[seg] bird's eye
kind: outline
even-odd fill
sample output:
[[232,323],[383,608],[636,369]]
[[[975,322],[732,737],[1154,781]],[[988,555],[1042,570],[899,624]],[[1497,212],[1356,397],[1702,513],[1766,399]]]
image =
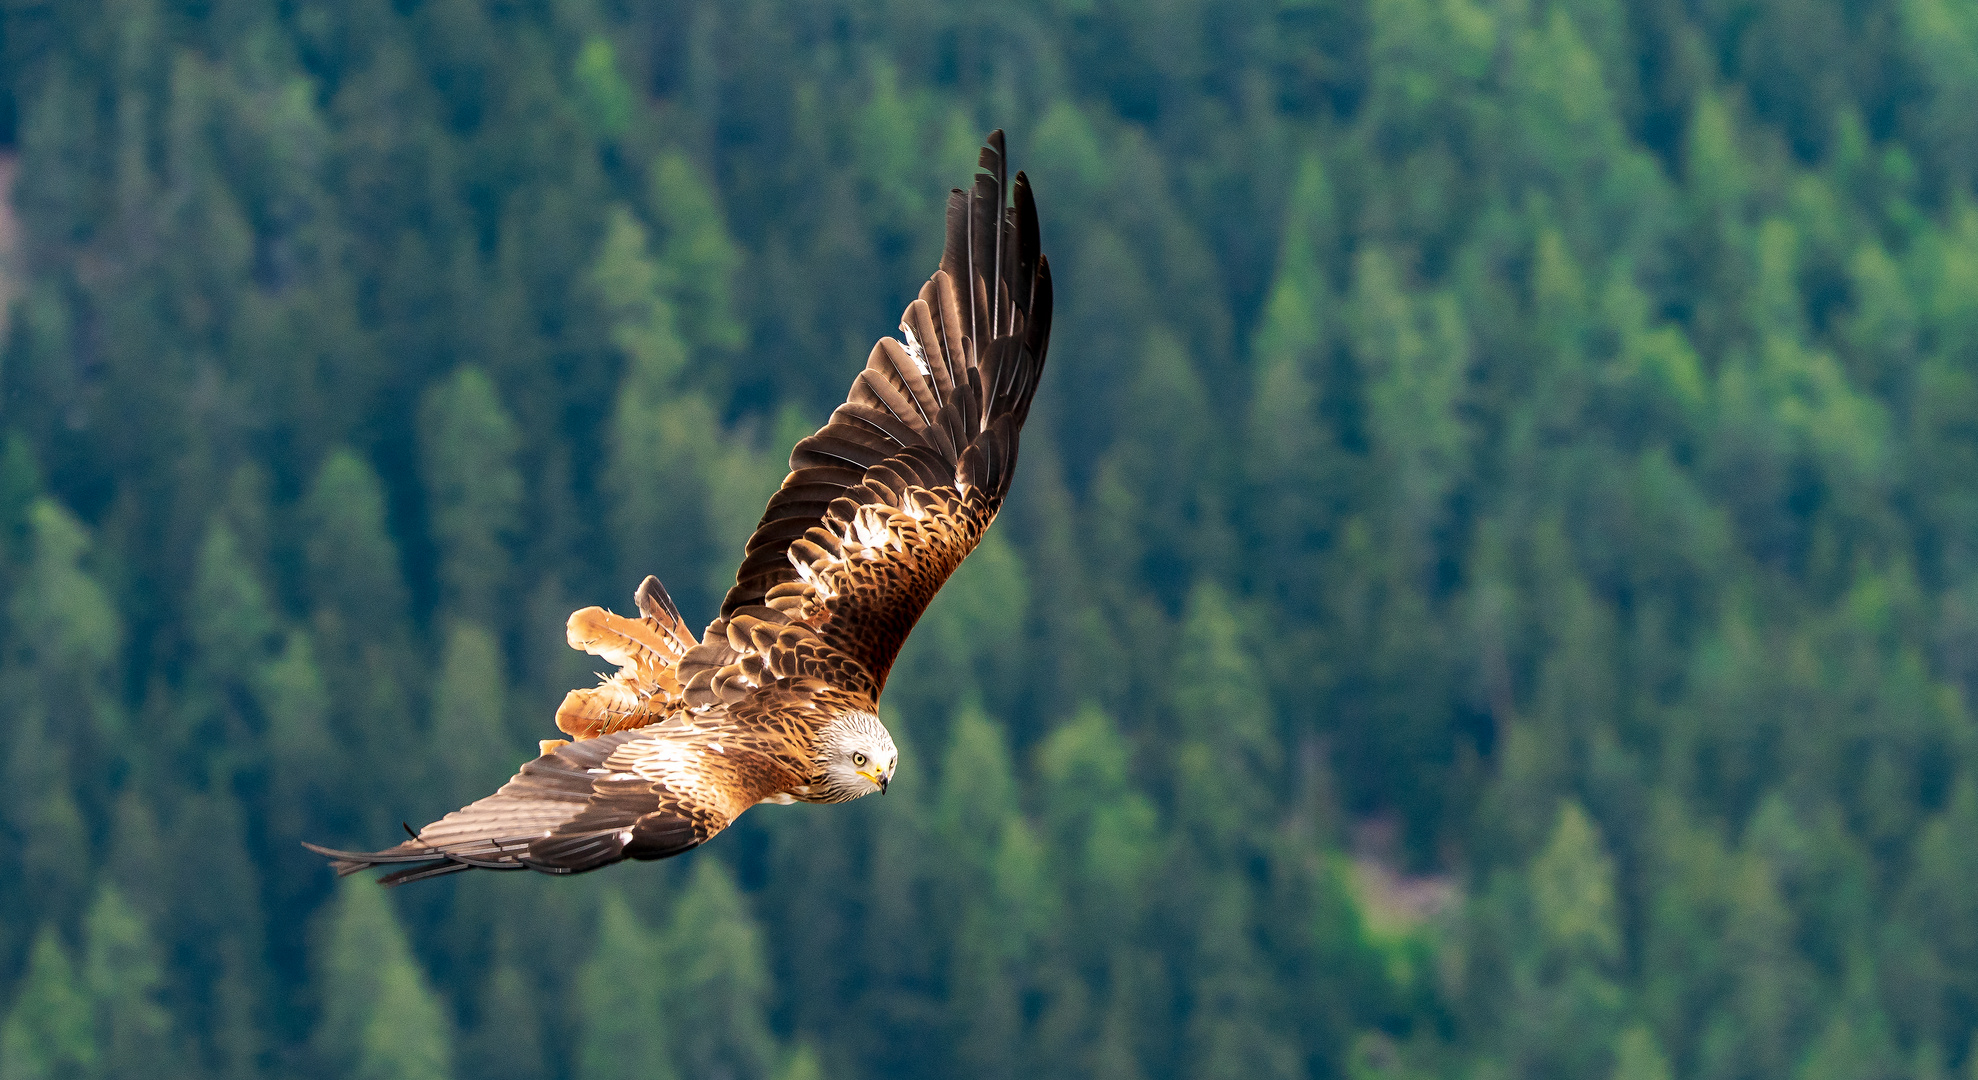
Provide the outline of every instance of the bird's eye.
[[867,763],[867,757],[862,753],[856,753],[852,756],[856,767],[864,767]]

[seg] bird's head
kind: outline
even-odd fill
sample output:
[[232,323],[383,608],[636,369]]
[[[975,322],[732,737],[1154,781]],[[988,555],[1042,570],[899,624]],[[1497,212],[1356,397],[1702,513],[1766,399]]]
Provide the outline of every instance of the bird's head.
[[876,716],[861,711],[843,715],[826,726],[821,733],[818,764],[824,776],[824,801],[839,802],[886,790],[897,764],[898,752],[889,733]]

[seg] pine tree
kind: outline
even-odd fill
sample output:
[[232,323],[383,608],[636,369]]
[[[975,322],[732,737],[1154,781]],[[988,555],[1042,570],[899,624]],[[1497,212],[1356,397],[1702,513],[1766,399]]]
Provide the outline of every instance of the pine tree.
[[23,911],[47,910],[50,914],[83,903],[89,845],[88,827],[71,778],[71,756],[66,744],[73,735],[52,724],[39,702],[29,702],[15,717],[16,747],[35,747],[35,753],[14,751],[7,758],[5,776],[7,790],[3,808],[19,879],[2,883],[17,897]]
[[496,602],[511,573],[510,548],[519,529],[524,486],[516,462],[521,436],[487,376],[476,367],[464,366],[425,393],[420,410],[421,460],[434,536],[441,550],[439,575],[446,607],[457,616],[492,625],[503,609]]
[[585,42],[573,66],[572,72],[587,123],[600,138],[610,140],[623,136],[631,126],[637,106],[634,92],[620,71],[614,46],[608,38],[594,37]]
[[683,1075],[676,1062],[677,1017],[667,1010],[673,995],[667,984],[678,975],[666,967],[667,956],[658,935],[641,925],[619,890],[605,890],[596,921],[598,930],[592,955],[575,974],[572,1003],[578,1037],[573,1073],[580,1080],[664,1080]]
[[310,596],[320,609],[335,613],[349,632],[386,638],[400,631],[409,607],[397,550],[388,531],[384,490],[375,470],[349,450],[337,450],[322,462],[303,507],[307,526],[306,554]]
[[1615,1043],[1615,1031],[1622,1000],[1614,975],[1620,960],[1621,941],[1614,866],[1597,829],[1579,806],[1569,801],[1561,805],[1550,840],[1532,863],[1528,875],[1533,929],[1537,938],[1529,959],[1526,1012],[1531,1029],[1512,1053],[1524,1059],[1574,1071],[1597,1071]]
[[1196,577],[1221,580],[1232,570],[1226,556],[1231,547],[1224,490],[1231,474],[1223,443],[1210,438],[1202,418],[1214,415],[1214,406],[1183,340],[1159,325],[1138,342],[1124,398],[1118,438],[1102,460],[1096,484],[1113,491],[1117,507],[1102,507],[1092,542],[1113,559],[1105,568],[1119,581],[1143,581],[1172,607],[1179,607]]
[[526,748],[510,734],[502,659],[498,646],[489,631],[471,622],[455,621],[449,628],[432,704],[432,759],[442,772],[439,785],[446,803],[460,807],[482,797],[500,785],[526,755]]
[[1444,500],[1457,480],[1467,436],[1456,412],[1470,359],[1467,331],[1456,299],[1448,294],[1416,297],[1405,288],[1401,268],[1390,253],[1371,248],[1355,258],[1351,289],[1349,323],[1353,348],[1365,387],[1368,430],[1391,493],[1386,500],[1398,541],[1424,559],[1422,547],[1445,513]]
[[406,944],[404,932],[381,890],[370,882],[351,881],[341,886],[320,927],[315,958],[322,995],[321,1010],[313,1038],[315,1053],[325,1067],[366,1080],[443,1080],[453,1074],[453,1045],[450,1017]]
[[1615,1050],[1615,1065],[1611,1080],[1672,1080],[1673,1074],[1671,1067],[1650,1030],[1643,1025],[1634,1025],[1624,1030]]
[[295,629],[285,635],[280,652],[255,671],[253,692],[267,723],[265,735],[266,761],[269,772],[270,831],[275,835],[298,842],[312,835],[330,835],[325,826],[341,810],[333,777],[341,775],[345,755],[329,726],[332,711],[328,688],[314,655],[313,639],[307,630]]
[[667,297],[665,272],[647,251],[647,233],[630,213],[621,209],[613,215],[591,276],[613,317],[612,339],[629,361],[610,423],[612,537],[617,545],[618,578],[634,583],[648,573],[664,572],[685,611],[710,611],[715,598],[700,583],[709,577],[710,531],[705,509],[708,492],[704,479],[719,428],[708,402],[700,395],[682,392],[681,375],[688,361],[687,346],[678,333],[675,306]]
[[1172,703],[1184,736],[1175,753],[1177,805],[1195,841],[1209,858],[1219,861],[1240,858],[1246,834],[1264,817],[1284,761],[1273,708],[1263,689],[1263,680],[1228,596],[1215,584],[1200,582],[1191,593],[1182,629]]
[[768,1023],[770,983],[762,936],[728,870],[714,859],[696,859],[658,945],[662,971],[669,973],[663,985],[665,1013],[671,1018],[675,1059],[682,1076],[768,1077],[780,1054]]
[[[267,1010],[273,994],[273,973],[266,964],[272,936],[286,948],[300,948],[301,929],[265,915],[263,882],[270,868],[259,863],[247,804],[223,786],[179,795],[161,825],[159,850],[150,856],[160,872],[160,878],[142,883],[143,893],[155,906],[159,937],[175,943],[167,973],[173,981],[166,1001],[189,1034],[196,1034],[198,1055],[213,1072],[231,1078],[257,1075],[265,1066],[270,1041]],[[282,842],[271,865],[295,865],[301,861]]]
[[1845,977],[1846,985],[1839,1004],[1806,1049],[1794,1072],[1809,1080],[1846,1077],[1874,1080],[1908,1075],[1887,1016],[1879,1005],[1866,955],[1859,955]]
[[[998,887],[1006,872],[1023,872],[1032,839],[1016,805],[1018,791],[1002,729],[973,706],[965,705],[954,717],[940,775],[942,784],[935,812],[936,829],[950,860],[942,884],[953,924],[952,953],[948,962],[948,1003],[954,1027],[952,1038],[958,1067],[980,1076],[1012,1077],[1022,1066],[1021,972],[1035,931],[1021,906],[1013,912]],[[1018,905],[1035,905],[1042,897],[1015,897]],[[1005,858],[1019,864],[1005,868]]]
[[9,613],[21,641],[29,647],[40,693],[47,702],[60,702],[79,734],[109,737],[122,726],[117,703],[106,676],[122,650],[124,626],[116,604],[89,565],[93,540],[77,518],[51,499],[40,499],[27,510],[32,555],[25,576],[13,596]]
[[[260,671],[278,641],[279,619],[257,573],[242,550],[242,543],[218,513],[209,522],[197,556],[187,616],[199,663],[179,705],[183,720],[173,733],[177,760],[170,765],[195,775],[222,778],[233,772],[253,770],[257,739],[267,718],[253,711],[253,694]],[[233,747],[234,753],[215,753],[221,747]]]
[[1315,592],[1316,553],[1323,548],[1340,480],[1333,450],[1333,435],[1321,414],[1321,392],[1336,328],[1326,325],[1333,305],[1325,260],[1338,244],[1333,191],[1324,164],[1316,152],[1308,152],[1301,162],[1286,211],[1277,271],[1251,344],[1254,371],[1244,463],[1252,496],[1247,510],[1265,562],[1257,570],[1260,588],[1283,603]]
[[1966,777],[1958,782],[1943,810],[1925,826],[1915,848],[1915,867],[1903,887],[1898,906],[1900,920],[1892,939],[1909,947],[1889,949],[1888,960],[1905,1009],[1903,1019],[1922,1031],[1953,1045],[1959,1037],[1960,1017],[1968,1017],[1978,1001],[1978,979],[1973,958],[1978,956],[1978,932],[1974,932],[1974,899],[1978,897],[1978,850],[1971,846],[1978,838],[1978,785]]
[[470,1038],[463,1039],[461,1047],[461,1073],[491,1080],[527,1080],[545,1075],[548,1068],[544,1044],[543,1003],[546,996],[517,962],[511,936],[498,930],[492,969],[481,989],[478,1021]]
[[1191,958],[1192,974],[1186,1036],[1188,1075],[1219,1080],[1236,1080],[1243,1077],[1290,1078],[1300,1074],[1300,1050],[1283,1027],[1275,992],[1255,942],[1249,892],[1241,878],[1222,877],[1210,882],[1198,925],[1192,928],[1196,955]]
[[667,150],[651,166],[650,206],[660,234],[655,254],[664,280],[675,298],[682,335],[688,349],[699,357],[738,351],[747,344],[748,329],[734,311],[734,279],[742,263],[742,253],[727,232],[718,193],[708,184],[697,164],[684,153]]
[[1146,899],[1142,891],[1145,876],[1153,870],[1159,836],[1158,816],[1149,798],[1133,784],[1129,747],[1108,714],[1088,703],[1040,744],[1036,753],[1048,850],[1060,860],[1055,876],[1075,897],[1074,922],[1060,933],[1072,948],[1114,942],[1131,928]]
[[[313,604],[310,649],[322,673],[340,749],[366,762],[352,801],[377,807],[411,786],[416,759],[393,750],[412,728],[409,601],[396,545],[388,530],[383,485],[371,467],[351,452],[339,449],[323,462],[301,507],[307,533],[304,548],[308,595]],[[299,681],[287,684],[294,691],[307,694],[306,669],[298,666],[281,669]],[[305,717],[297,717],[291,734],[304,734],[312,727]],[[379,832],[397,822],[395,817],[373,821]]]
[[79,984],[93,1006],[94,1026],[98,1055],[93,1075],[108,1080],[122,1080],[170,1073],[184,1063],[173,1019],[160,999],[164,985],[163,958],[149,927],[116,886],[106,882],[100,887],[84,921],[84,945]]
[[89,998],[53,925],[45,925],[34,940],[26,969],[4,1022],[0,1022],[0,1075],[27,1080],[79,1080],[94,1074],[100,1053]]
[[216,515],[209,524],[201,545],[192,586],[191,607],[192,635],[205,663],[217,679],[246,683],[268,655],[279,626],[266,590],[248,562],[241,541],[225,521]]

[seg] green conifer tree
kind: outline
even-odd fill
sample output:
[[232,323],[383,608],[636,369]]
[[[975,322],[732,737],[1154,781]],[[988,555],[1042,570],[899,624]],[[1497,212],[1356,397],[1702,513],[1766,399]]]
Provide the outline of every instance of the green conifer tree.
[[727,1075],[747,1080],[769,1077],[780,1054],[769,1025],[770,981],[761,932],[749,913],[749,904],[722,863],[705,857],[694,862],[658,946],[662,970],[668,973],[663,989],[666,1014],[673,1019],[674,1052],[681,1076]]
[[305,629],[294,629],[284,636],[280,652],[263,663],[254,674],[253,691],[268,725],[265,733],[266,763],[270,774],[269,823],[273,835],[299,842],[313,835],[330,835],[321,829],[343,809],[334,778],[343,774],[344,750],[330,729],[331,707],[328,688],[315,658],[312,635]]
[[652,218],[660,230],[656,254],[663,281],[673,296],[683,340],[692,352],[703,355],[737,352],[747,344],[748,328],[735,313],[734,278],[742,265],[742,253],[727,231],[718,193],[706,180],[698,164],[684,153],[668,150],[652,164],[650,200]]
[[12,1080],[81,1080],[92,1075],[98,1063],[99,1050],[89,995],[81,982],[53,924],[42,927],[29,953],[27,968],[15,992],[13,1002],[0,1026],[0,1075]]
[[630,213],[621,208],[612,216],[591,276],[613,317],[612,339],[628,360],[610,424],[611,533],[617,549],[619,579],[629,584],[649,573],[664,571],[684,611],[711,611],[715,597],[702,584],[710,575],[711,550],[705,475],[719,436],[719,426],[706,398],[686,391],[681,378],[690,357],[677,328],[676,308],[668,298],[665,270],[649,253],[645,230]]
[[572,1001],[577,1037],[573,1075],[580,1080],[666,1080],[683,1075],[676,1063],[676,1034],[679,1018],[667,1011],[672,995],[667,984],[678,975],[665,967],[667,958],[658,934],[642,926],[619,890],[606,889],[597,916],[597,933],[592,955],[576,972]]
[[174,1021],[160,998],[165,986],[162,955],[145,921],[114,884],[103,883],[84,920],[84,945],[79,984],[92,1004],[97,1055],[93,1076],[108,1080],[127,1080],[171,1074],[185,1064]]
[[[380,833],[398,822],[379,806],[412,787],[418,759],[394,749],[413,727],[411,689],[415,682],[410,649],[409,597],[401,570],[398,548],[388,530],[383,486],[371,466],[351,452],[338,449],[323,462],[300,509],[307,533],[303,545],[308,595],[312,603],[312,653],[322,673],[339,748],[368,762],[350,796],[380,815],[372,824]],[[280,669],[299,679],[308,672],[294,665]],[[292,733],[300,734],[310,727],[303,716]],[[306,680],[287,685],[306,694]]]
[[1174,683],[1173,706],[1184,737],[1174,752],[1179,818],[1208,857],[1219,861],[1239,857],[1255,824],[1265,816],[1281,774],[1283,757],[1274,709],[1230,598],[1217,585],[1204,581],[1193,588],[1184,618]]
[[1332,292],[1325,261],[1339,245],[1334,196],[1324,163],[1316,152],[1306,152],[1287,204],[1277,270],[1251,343],[1254,371],[1244,466],[1252,496],[1247,508],[1266,561],[1258,570],[1260,586],[1283,603],[1317,590],[1315,575],[1337,493],[1339,465],[1331,460],[1333,437],[1320,413],[1321,388],[1335,329],[1327,324]]
[[1652,1031],[1641,1025],[1634,1025],[1624,1030],[1615,1051],[1615,1066],[1611,1080],[1672,1080],[1674,1074]]
[[124,625],[117,606],[90,566],[92,541],[87,529],[59,504],[45,497],[27,508],[32,555],[25,576],[12,598],[9,613],[21,641],[29,648],[43,701],[58,702],[79,733],[107,737],[120,731],[121,719],[115,695],[106,677],[123,649]]
[[547,997],[517,961],[511,935],[498,929],[492,968],[481,989],[478,1020],[470,1038],[462,1039],[460,1073],[490,1080],[532,1080],[547,1074],[550,1065],[545,1055],[543,1009]]
[[1249,890],[1241,879],[1225,876],[1208,883],[1199,923],[1192,928],[1194,948],[1186,1039],[1188,1075],[1219,1080],[1253,1077],[1288,1080],[1301,1074],[1299,1046],[1285,1029],[1280,1000],[1257,949]]
[[316,1054],[326,1069],[365,1080],[445,1080],[453,1075],[454,1052],[450,1017],[406,943],[405,934],[383,891],[369,881],[350,881],[340,887],[335,901],[324,913],[318,935],[315,961],[322,998],[313,1040]]
[[517,538],[524,490],[517,463],[521,435],[487,376],[474,366],[464,366],[425,392],[420,411],[421,461],[434,537],[440,548],[440,577],[444,605],[457,616],[493,625],[506,608],[497,602],[511,575],[511,546]]
[[336,450],[322,462],[304,505],[309,594],[318,609],[333,612],[350,632],[372,640],[402,633],[409,606],[397,549],[390,537],[383,486],[373,468],[349,450]]
[[1468,333],[1453,295],[1414,296],[1405,287],[1400,266],[1389,252],[1369,248],[1355,258],[1348,319],[1353,347],[1365,385],[1369,434],[1389,488],[1388,503],[1399,541],[1415,551],[1414,559],[1423,559],[1429,531],[1442,519],[1446,496],[1457,479],[1468,437],[1457,413],[1470,359]]
[[[948,972],[948,996],[957,1066],[979,1076],[1012,1077],[1023,1065],[1022,969],[1035,929],[1022,921],[1023,909],[1005,910],[1008,897],[997,895],[997,883],[1004,873],[1028,870],[1026,854],[1033,842],[1019,812],[1017,786],[1002,728],[971,704],[965,704],[952,719],[941,775],[941,789],[934,812],[937,832],[951,859],[942,882],[953,925]],[[1017,897],[1018,905],[1036,904],[1042,897]],[[1015,866],[1003,867],[1006,853]]]
[[228,524],[218,516],[209,523],[199,551],[190,600],[193,639],[214,678],[246,685],[269,655],[279,627],[266,590],[248,562],[240,540]]
[[431,758],[444,774],[439,778],[444,803],[462,807],[497,788],[529,752],[509,731],[502,658],[496,641],[486,629],[472,622],[456,621],[448,628],[442,662],[432,700]]
[[1104,492],[1092,543],[1110,558],[1101,568],[1119,582],[1146,581],[1168,605],[1179,607],[1197,576],[1221,581],[1233,568],[1226,558],[1234,542],[1228,531],[1228,504],[1223,495],[1231,476],[1226,444],[1212,437],[1202,418],[1213,415],[1213,403],[1183,339],[1157,323],[1134,348],[1116,441],[1102,460],[1096,482]]
[[1055,874],[1075,899],[1074,922],[1061,931],[1061,940],[1073,947],[1114,942],[1131,929],[1146,900],[1142,883],[1154,866],[1160,827],[1154,805],[1132,781],[1130,749],[1107,712],[1088,703],[1040,744],[1036,752],[1048,849],[1060,861]]

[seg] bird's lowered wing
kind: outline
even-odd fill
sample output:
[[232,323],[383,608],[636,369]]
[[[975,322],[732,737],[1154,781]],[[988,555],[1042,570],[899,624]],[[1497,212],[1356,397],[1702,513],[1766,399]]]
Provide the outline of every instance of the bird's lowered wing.
[[656,859],[678,854],[713,837],[750,806],[800,785],[804,780],[787,762],[803,731],[828,721],[828,689],[800,683],[758,694],[746,703],[709,710],[674,724],[617,732],[560,746],[528,762],[499,790],[424,827],[410,840],[384,851],[356,852],[304,845],[334,860],[340,876],[382,864],[405,864],[379,880],[391,886],[473,868],[576,874],[626,859]]
[[951,192],[942,264],[901,318],[902,337],[881,339],[828,424],[793,449],[790,472],[753,533],[720,617],[677,668],[689,704],[732,703],[779,678],[810,677],[876,699],[905,638],[939,588],[972,550],[1000,507],[1015,468],[1019,434],[1043,369],[1051,318],[1052,290],[1048,263],[1040,253],[1036,212],[1026,176],[1017,174],[1009,208],[1003,135],[991,133],[971,190]]

